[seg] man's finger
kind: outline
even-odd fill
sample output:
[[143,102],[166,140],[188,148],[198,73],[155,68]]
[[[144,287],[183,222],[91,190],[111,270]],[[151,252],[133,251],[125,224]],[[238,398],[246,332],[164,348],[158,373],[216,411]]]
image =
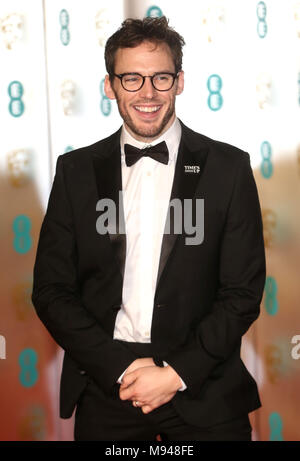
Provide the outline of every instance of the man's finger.
[[145,414],[149,413],[150,412],[154,409],[152,406],[148,405],[145,405],[141,407],[142,412]]
[[130,387],[128,388],[122,390],[121,387],[119,391],[119,396],[121,400],[132,400],[134,394],[133,390]]
[[131,400],[134,395],[133,384],[135,381],[137,377],[134,371],[133,373],[128,374],[128,376],[123,378],[124,379],[124,383],[123,384],[123,379],[119,391],[119,395],[121,400]]
[[126,388],[133,383],[136,379],[137,378],[136,371],[131,372],[123,376],[121,384],[121,388]]

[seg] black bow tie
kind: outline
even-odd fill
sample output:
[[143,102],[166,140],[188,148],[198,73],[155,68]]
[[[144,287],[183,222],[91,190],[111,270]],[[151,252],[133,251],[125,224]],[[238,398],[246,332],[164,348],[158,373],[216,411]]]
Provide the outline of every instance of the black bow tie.
[[126,165],[131,166],[139,160],[142,156],[148,156],[164,164],[168,164],[168,157],[169,159],[168,149],[165,141],[164,141],[154,146],[148,147],[143,149],[139,149],[129,144],[125,144],[124,148]]

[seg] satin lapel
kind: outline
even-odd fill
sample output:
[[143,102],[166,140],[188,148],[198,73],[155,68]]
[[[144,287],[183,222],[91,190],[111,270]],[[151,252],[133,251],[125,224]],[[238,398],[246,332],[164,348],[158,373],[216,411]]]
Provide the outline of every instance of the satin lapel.
[[[183,211],[183,199],[191,199],[194,197],[197,186],[200,184],[206,160],[207,154],[206,146],[202,146],[201,150],[192,151],[183,140],[180,145],[178,155],[169,205],[169,213],[170,213],[170,203],[177,198],[181,201]],[[174,213],[168,215],[170,224],[170,232],[163,235],[158,273],[157,277],[156,290],[161,279],[161,277],[171,253],[178,238],[178,234],[174,234]],[[201,168],[199,171],[197,167]]]
[[125,226],[124,211],[122,189],[121,159],[120,146],[120,136],[118,132],[111,143],[106,148],[107,152],[98,153],[94,155],[93,159],[99,200],[106,199],[108,204],[111,199],[111,203],[115,206],[114,220],[110,220],[108,224],[108,234],[116,260],[123,278],[124,274],[126,253],[126,241]]

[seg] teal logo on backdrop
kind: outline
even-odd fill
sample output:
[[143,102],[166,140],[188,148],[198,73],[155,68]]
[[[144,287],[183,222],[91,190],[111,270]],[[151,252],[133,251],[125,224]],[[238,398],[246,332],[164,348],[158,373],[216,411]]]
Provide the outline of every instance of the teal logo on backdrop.
[[278,306],[277,293],[278,289],[277,288],[277,284],[275,278],[268,276],[267,278],[266,276],[265,289],[265,300],[264,302],[267,313],[272,316],[276,315],[278,311]]
[[33,349],[27,348],[22,351],[19,356],[19,363],[21,371],[19,377],[21,384],[25,387],[30,387],[34,386],[38,379],[38,372],[36,366],[38,359],[37,352]]
[[69,145],[67,146],[66,147],[64,151],[64,153],[70,152],[70,151],[74,150],[74,147]]
[[105,95],[104,88],[104,79],[102,79],[100,83],[100,92],[101,96],[100,107],[101,111],[104,116],[109,116],[111,112],[111,102],[109,98]]
[[14,219],[13,224],[13,229],[14,235],[13,244],[14,250],[18,253],[23,254],[27,253],[30,249],[32,245],[32,239],[30,235],[31,225],[31,220],[25,215],[19,215]]
[[163,16],[162,10],[157,6],[152,6],[148,8],[146,15],[147,17],[158,18]]
[[9,109],[10,114],[14,117],[19,117],[23,114],[24,110],[24,104],[21,98],[22,98],[23,94],[23,88],[22,84],[18,81],[13,81],[9,84],[8,89],[8,93],[10,98]]
[[60,12],[59,17],[59,21],[61,26],[60,37],[61,41],[64,46],[66,46],[69,44],[70,40],[70,32],[68,28],[69,24],[69,15],[67,11],[68,10],[62,9]]
[[261,173],[264,178],[268,179],[272,176],[273,172],[273,166],[271,160],[272,153],[272,149],[270,143],[267,141],[263,141],[265,142],[262,142],[260,150],[261,152],[262,161],[260,171],[261,169]]
[[258,20],[257,29],[258,37],[263,38],[267,35],[267,31],[268,29],[266,20],[267,10],[265,2],[261,1],[257,4],[257,8],[256,11]]
[[222,80],[220,76],[216,74],[212,74],[208,79],[207,83],[207,87],[209,91],[209,95],[207,103],[208,103],[208,107],[213,111],[217,111],[220,110],[223,104],[223,98],[220,92],[222,88]]
[[269,417],[270,437],[270,441],[284,441],[282,433],[283,425],[282,419],[279,413],[275,412],[272,412]]

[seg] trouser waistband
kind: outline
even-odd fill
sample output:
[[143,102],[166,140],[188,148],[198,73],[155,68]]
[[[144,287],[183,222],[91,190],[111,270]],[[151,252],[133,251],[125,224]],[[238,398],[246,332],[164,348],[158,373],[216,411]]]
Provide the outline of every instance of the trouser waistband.
[[130,342],[117,339],[114,340],[118,342],[125,346],[131,351],[140,357],[153,357],[154,353],[153,352],[153,347],[151,343],[146,343]]

